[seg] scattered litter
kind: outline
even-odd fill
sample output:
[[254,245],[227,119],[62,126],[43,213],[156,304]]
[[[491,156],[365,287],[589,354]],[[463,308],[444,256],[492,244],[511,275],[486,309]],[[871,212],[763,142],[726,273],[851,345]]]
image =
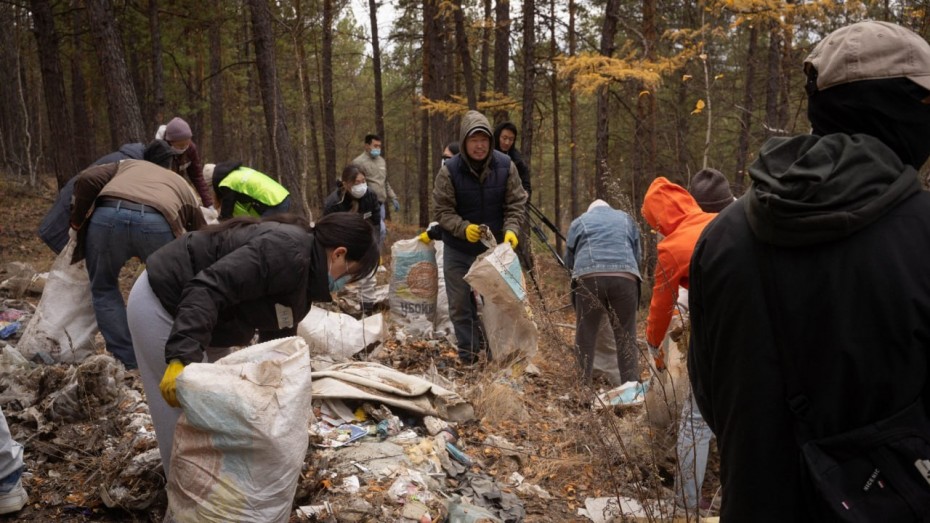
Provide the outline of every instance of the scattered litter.
[[350,494],[355,494],[359,492],[360,488],[360,482],[358,477],[354,475],[350,476],[344,477],[342,483],[342,489],[346,492]]
[[468,455],[463,452],[450,442],[446,442],[445,446],[452,458],[466,466],[472,466],[474,462]]
[[586,517],[595,523],[608,523],[615,520],[626,520],[630,518],[654,518],[658,513],[659,506],[644,507],[637,499],[621,496],[615,497],[588,498],[584,500],[585,507],[577,509],[577,515]]
[[474,408],[456,393],[426,380],[376,363],[366,362],[353,362],[335,365],[325,370],[312,372],[312,394],[315,399],[330,398],[354,399],[379,403],[399,408],[422,415],[431,415],[458,422],[474,419]]
[[405,473],[397,477],[388,489],[387,494],[390,500],[401,505],[409,500],[415,500],[425,503],[430,501],[433,497],[423,476],[417,471],[407,469]]
[[0,339],[8,339],[19,331],[21,324],[19,321],[15,321],[9,322],[0,321]]
[[484,508],[466,502],[461,499],[457,499],[448,503],[447,508],[449,515],[449,521],[457,523],[503,523],[503,520],[498,517],[490,511]]
[[320,439],[314,443],[315,446],[325,448],[336,448],[348,445],[368,435],[368,430],[364,427],[351,424],[344,424],[334,427],[325,422],[312,425],[310,434]]
[[630,407],[642,405],[645,401],[645,397],[650,385],[650,382],[629,381],[618,387],[598,395],[593,405],[595,409],[602,408],[609,405],[624,407]]

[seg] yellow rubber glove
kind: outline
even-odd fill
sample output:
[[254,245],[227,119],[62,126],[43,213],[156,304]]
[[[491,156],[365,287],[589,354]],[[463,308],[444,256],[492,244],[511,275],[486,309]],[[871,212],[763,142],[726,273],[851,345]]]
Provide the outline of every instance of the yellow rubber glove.
[[417,238],[422,242],[425,244],[429,244],[431,240],[431,239],[428,234],[429,233],[425,231],[421,233],[420,233]]
[[481,233],[480,226],[476,224],[471,224],[467,226],[465,231],[467,240],[473,243],[480,241],[481,237]]
[[511,245],[512,249],[516,249],[518,243],[518,239],[515,233],[509,230],[504,234],[504,241]]
[[176,396],[176,379],[184,369],[184,365],[180,360],[174,359],[168,365],[159,386],[162,396],[169,405],[176,408],[181,407]]

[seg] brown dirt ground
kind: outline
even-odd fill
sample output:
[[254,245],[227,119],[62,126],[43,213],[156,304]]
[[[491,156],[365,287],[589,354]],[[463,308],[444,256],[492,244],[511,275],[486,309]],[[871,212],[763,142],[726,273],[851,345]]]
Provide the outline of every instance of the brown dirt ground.
[[[532,362],[540,369],[539,375],[509,378],[510,369],[483,361],[473,368],[458,366],[452,346],[433,347],[415,341],[402,345],[390,340],[381,358],[384,363],[413,374],[434,365],[457,384],[459,392],[474,403],[480,421],[461,427],[461,447],[479,461],[481,471],[498,479],[502,486],[514,470],[549,492],[553,499],[523,498],[529,522],[588,521],[574,514],[588,496],[636,495],[638,485],[671,487],[674,466],[667,437],[644,426],[631,426],[629,415],[609,409],[594,413],[590,408],[593,389],[577,386],[570,349],[575,315],[568,303],[568,278],[542,245],[535,245],[542,297],[530,289],[530,305],[539,328],[539,352]],[[65,458],[37,460],[37,454],[55,454],[54,443],[26,441],[26,461],[35,465],[25,486],[31,492],[30,506],[7,520],[80,522],[91,521],[160,521],[165,508],[163,498],[145,513],[107,509],[86,479],[89,473]],[[0,211],[0,268],[13,261],[29,262],[39,271],[48,270],[55,256],[34,234],[56,192],[54,179],[45,180],[34,189],[0,177],[0,194],[4,195]],[[299,487],[295,505],[313,504],[328,494],[326,484],[312,478],[317,475],[306,472]],[[498,448],[482,445],[487,435],[498,435],[521,448],[521,458],[508,457]],[[704,487],[704,496],[710,500],[719,486],[717,454],[713,452]],[[389,240],[412,237],[419,232],[415,227],[394,224]],[[126,289],[139,268],[137,264],[124,270]],[[59,443],[69,438],[87,438],[77,430],[54,440]],[[637,440],[647,439],[646,447],[637,450]],[[376,491],[362,495],[377,498]],[[67,449],[56,449],[61,457]],[[307,462],[312,472],[312,455]]]

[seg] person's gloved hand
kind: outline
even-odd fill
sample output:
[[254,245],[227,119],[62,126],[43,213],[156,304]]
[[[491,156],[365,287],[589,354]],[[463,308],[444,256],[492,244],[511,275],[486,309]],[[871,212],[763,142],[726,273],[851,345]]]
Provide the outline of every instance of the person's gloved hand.
[[169,405],[176,408],[181,407],[176,396],[176,379],[184,369],[184,365],[180,360],[174,359],[168,365],[159,386],[162,396]]
[[398,199],[394,198],[392,202],[393,206],[395,212],[399,212],[400,208],[400,205]]
[[417,236],[418,239],[425,244],[429,244],[432,240],[429,236],[427,231],[424,231]]
[[655,363],[656,368],[658,371],[662,371],[666,368],[664,360],[664,351],[662,348],[648,344],[649,351],[653,358]]
[[471,224],[467,226],[465,231],[466,235],[466,239],[470,242],[474,243],[480,241],[481,237],[481,230],[479,225],[475,224]]
[[516,249],[518,243],[518,239],[516,235],[513,231],[509,230],[505,232],[504,239],[505,242],[509,243],[512,249]]

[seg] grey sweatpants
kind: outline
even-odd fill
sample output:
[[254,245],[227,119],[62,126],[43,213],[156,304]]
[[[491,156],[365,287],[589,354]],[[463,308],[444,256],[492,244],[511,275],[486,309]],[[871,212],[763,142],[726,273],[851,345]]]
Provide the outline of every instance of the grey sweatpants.
[[[127,305],[127,318],[145,394],[154,426],[165,475],[167,478],[173,444],[173,437],[176,423],[182,411],[169,405],[162,397],[159,385],[167,367],[164,348],[172,329],[174,319],[163,307],[149,284],[147,272],[143,272],[135,283],[130,293]],[[213,362],[230,353],[229,348],[218,348],[208,347],[205,352],[205,361]]]

